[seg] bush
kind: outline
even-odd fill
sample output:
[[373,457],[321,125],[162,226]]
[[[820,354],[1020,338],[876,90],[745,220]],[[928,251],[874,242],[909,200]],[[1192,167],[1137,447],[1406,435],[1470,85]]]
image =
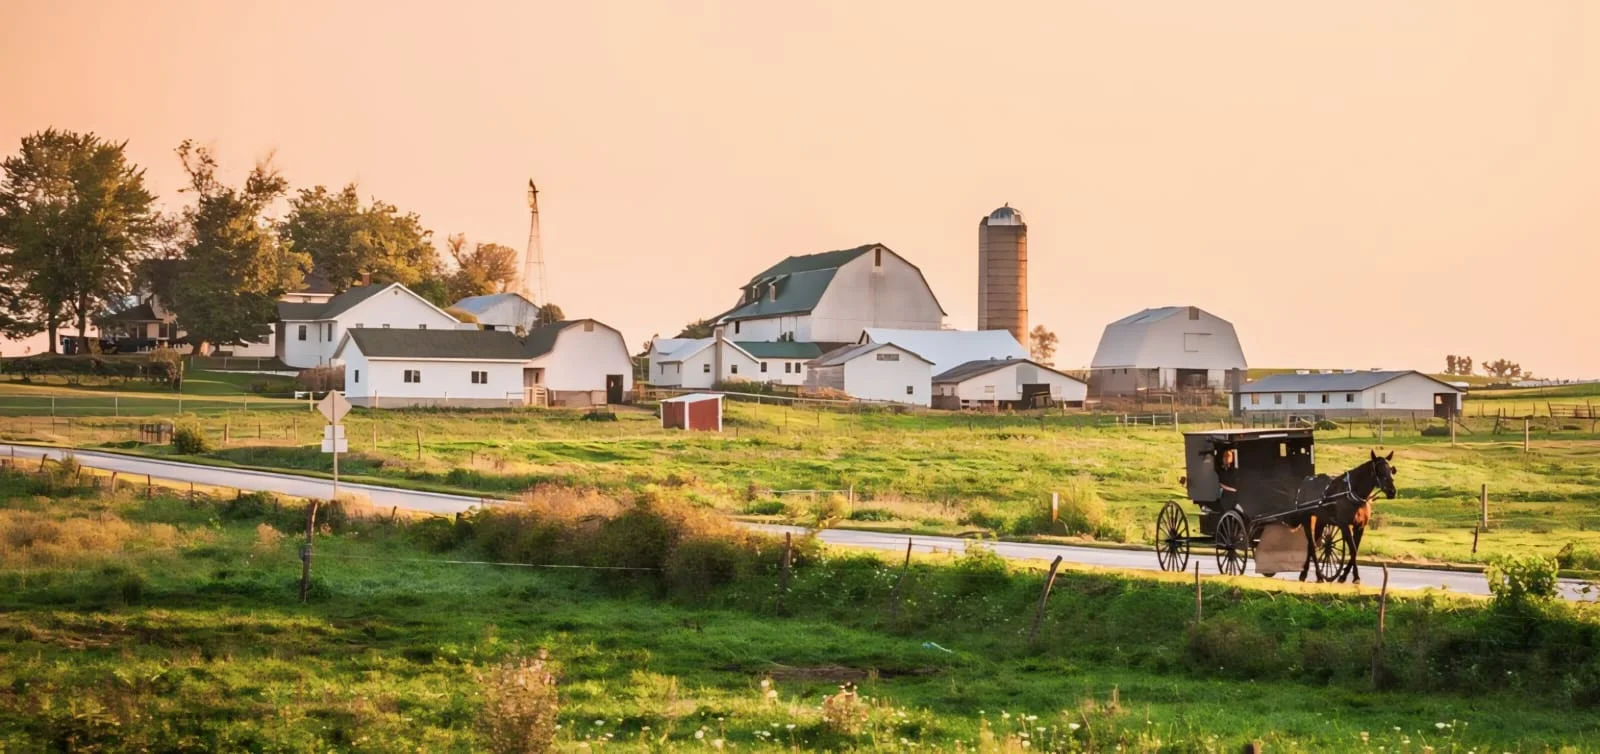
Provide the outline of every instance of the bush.
[[880,522],[896,520],[896,515],[891,511],[880,508],[862,508],[854,511],[849,515],[849,519],[855,521],[861,521]]
[[868,719],[869,711],[867,703],[858,693],[854,683],[847,683],[839,687],[839,693],[824,697],[821,707],[823,729],[834,735],[849,738],[858,737],[863,731]]
[[1340,425],[1333,421],[1328,419],[1321,419],[1316,422],[1314,429],[1320,431],[1335,431],[1341,429]]
[[487,749],[500,754],[520,754],[548,752],[554,749],[558,727],[559,703],[556,677],[549,667],[547,653],[541,649],[535,658],[522,658],[504,663],[477,677],[485,698],[477,721],[480,735]]
[[1563,569],[1588,570],[1600,571],[1600,549],[1584,546],[1569,542],[1561,550],[1556,557],[1559,567]]
[[298,389],[319,392],[345,389],[345,373],[342,367],[324,366],[301,370],[294,379]]
[[959,594],[967,595],[992,593],[1007,588],[1011,582],[1010,573],[1005,560],[990,547],[980,541],[969,542],[963,555],[957,559],[952,569]]
[[745,513],[749,515],[785,515],[788,511],[787,507],[782,501],[774,500],[761,501],[753,502],[746,506]]
[[1489,565],[1486,574],[1493,604],[1496,609],[1518,612],[1525,612],[1558,596],[1558,564],[1556,560],[1534,555],[1520,557],[1512,556],[1498,559]]
[[199,455],[209,452],[212,446],[209,439],[196,422],[184,422],[175,427],[172,434],[172,445],[177,453],[187,455]]

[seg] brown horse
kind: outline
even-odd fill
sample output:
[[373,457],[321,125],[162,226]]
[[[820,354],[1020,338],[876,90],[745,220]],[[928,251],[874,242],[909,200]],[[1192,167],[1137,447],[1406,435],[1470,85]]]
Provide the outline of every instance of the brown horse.
[[1369,461],[1336,477],[1319,476],[1306,480],[1297,499],[1305,506],[1316,506],[1303,515],[1286,521],[1291,525],[1300,525],[1305,532],[1307,551],[1300,577],[1302,582],[1313,565],[1333,556],[1333,538],[1338,535],[1351,544],[1344,561],[1331,576],[1325,577],[1321,568],[1317,573],[1317,581],[1331,580],[1360,582],[1357,558],[1364,531],[1371,517],[1371,503],[1380,492],[1388,499],[1395,498],[1393,451],[1383,458],[1371,451]]

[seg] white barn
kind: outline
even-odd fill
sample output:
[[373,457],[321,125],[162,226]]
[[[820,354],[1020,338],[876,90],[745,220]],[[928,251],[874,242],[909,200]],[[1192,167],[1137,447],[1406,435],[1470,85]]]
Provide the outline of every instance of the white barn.
[[940,329],[945,313],[919,268],[881,244],[868,244],[854,248],[800,256],[792,256],[754,275],[743,287],[738,303],[715,320],[726,327],[725,336],[730,341],[789,341],[826,344],[855,344],[863,330],[874,327],[929,330]]
[[1000,407],[1034,408],[1050,404],[1082,405],[1087,396],[1088,384],[1064,373],[1025,358],[975,360],[960,365],[933,376],[933,407],[956,410],[965,408]]
[[909,350],[892,343],[870,343],[849,346],[829,352],[808,365],[805,384],[811,390],[830,389],[839,391],[859,400],[901,403],[928,407],[931,401],[932,362]]
[[1465,390],[1413,370],[1397,371],[1373,370],[1272,375],[1244,385],[1238,392],[1237,406],[1247,413],[1277,413],[1325,416],[1424,414],[1434,417],[1446,418],[1460,415]]
[[908,349],[933,362],[933,370],[936,375],[973,361],[996,359],[1029,359],[1029,352],[1006,330],[963,331],[959,330],[908,330],[881,328],[867,328],[861,335],[859,343],[892,343]]
[[1247,369],[1247,364],[1233,324],[1195,306],[1170,306],[1142,311],[1107,325],[1091,363],[1091,386],[1096,395],[1130,395],[1147,390],[1224,389],[1229,371]]
[[445,406],[477,407],[534,404],[579,407],[624,402],[632,386],[632,362],[620,332],[592,319],[552,323],[521,338],[512,332],[471,329],[439,329],[359,328],[349,330],[333,356],[345,369],[346,395],[353,404],[372,407]]
[[461,329],[462,323],[398,282],[353,287],[323,302],[307,301],[301,302],[285,301],[278,304],[278,320],[275,333],[278,359],[291,368],[302,369],[333,364],[337,350],[348,332],[355,329],[446,330]]
[[462,298],[451,307],[473,314],[482,330],[503,331],[530,333],[537,327],[539,307],[518,293],[499,293]]
[[784,341],[719,341],[715,338],[695,339],[656,339],[648,355],[649,383],[658,387],[677,387],[693,389],[709,389],[716,383],[740,380],[796,386],[804,384],[806,363],[823,355],[820,347],[812,343]]

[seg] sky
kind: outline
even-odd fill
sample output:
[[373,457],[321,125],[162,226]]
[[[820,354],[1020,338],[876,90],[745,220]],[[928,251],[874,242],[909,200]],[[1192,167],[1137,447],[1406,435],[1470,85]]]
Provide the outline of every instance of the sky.
[[268,153],[296,187],[359,182],[362,193],[419,213],[441,243],[450,232],[521,248],[527,236],[526,180],[537,180],[551,297],[570,316],[594,317],[621,329],[632,345],[732,306],[746,278],[785,256],[882,242],[922,268],[955,328],[976,326],[977,221],[1004,202],[1024,211],[1029,226],[1030,318],[1059,334],[1058,367],[1087,366],[1105,323],[1147,307],[1195,304],[1234,322],[1252,367],[1442,369],[1446,353],[1511,359],[1542,376],[1600,378],[1600,4],[1589,0],[1348,2],[1055,0],[996,4],[893,0],[500,2],[0,0],[0,153],[13,153],[21,136],[52,125],[122,140],[171,208],[184,202],[174,146],[187,137],[213,146],[234,180]]

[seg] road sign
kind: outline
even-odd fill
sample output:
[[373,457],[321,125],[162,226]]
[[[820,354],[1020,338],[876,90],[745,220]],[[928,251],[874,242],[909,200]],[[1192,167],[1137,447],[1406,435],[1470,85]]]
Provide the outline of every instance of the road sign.
[[322,452],[327,453],[339,452],[344,453],[348,452],[348,443],[344,425],[329,425],[324,427],[322,442]]
[[330,391],[325,398],[316,404],[317,410],[326,417],[328,421],[337,425],[350,410],[352,406],[339,391]]

